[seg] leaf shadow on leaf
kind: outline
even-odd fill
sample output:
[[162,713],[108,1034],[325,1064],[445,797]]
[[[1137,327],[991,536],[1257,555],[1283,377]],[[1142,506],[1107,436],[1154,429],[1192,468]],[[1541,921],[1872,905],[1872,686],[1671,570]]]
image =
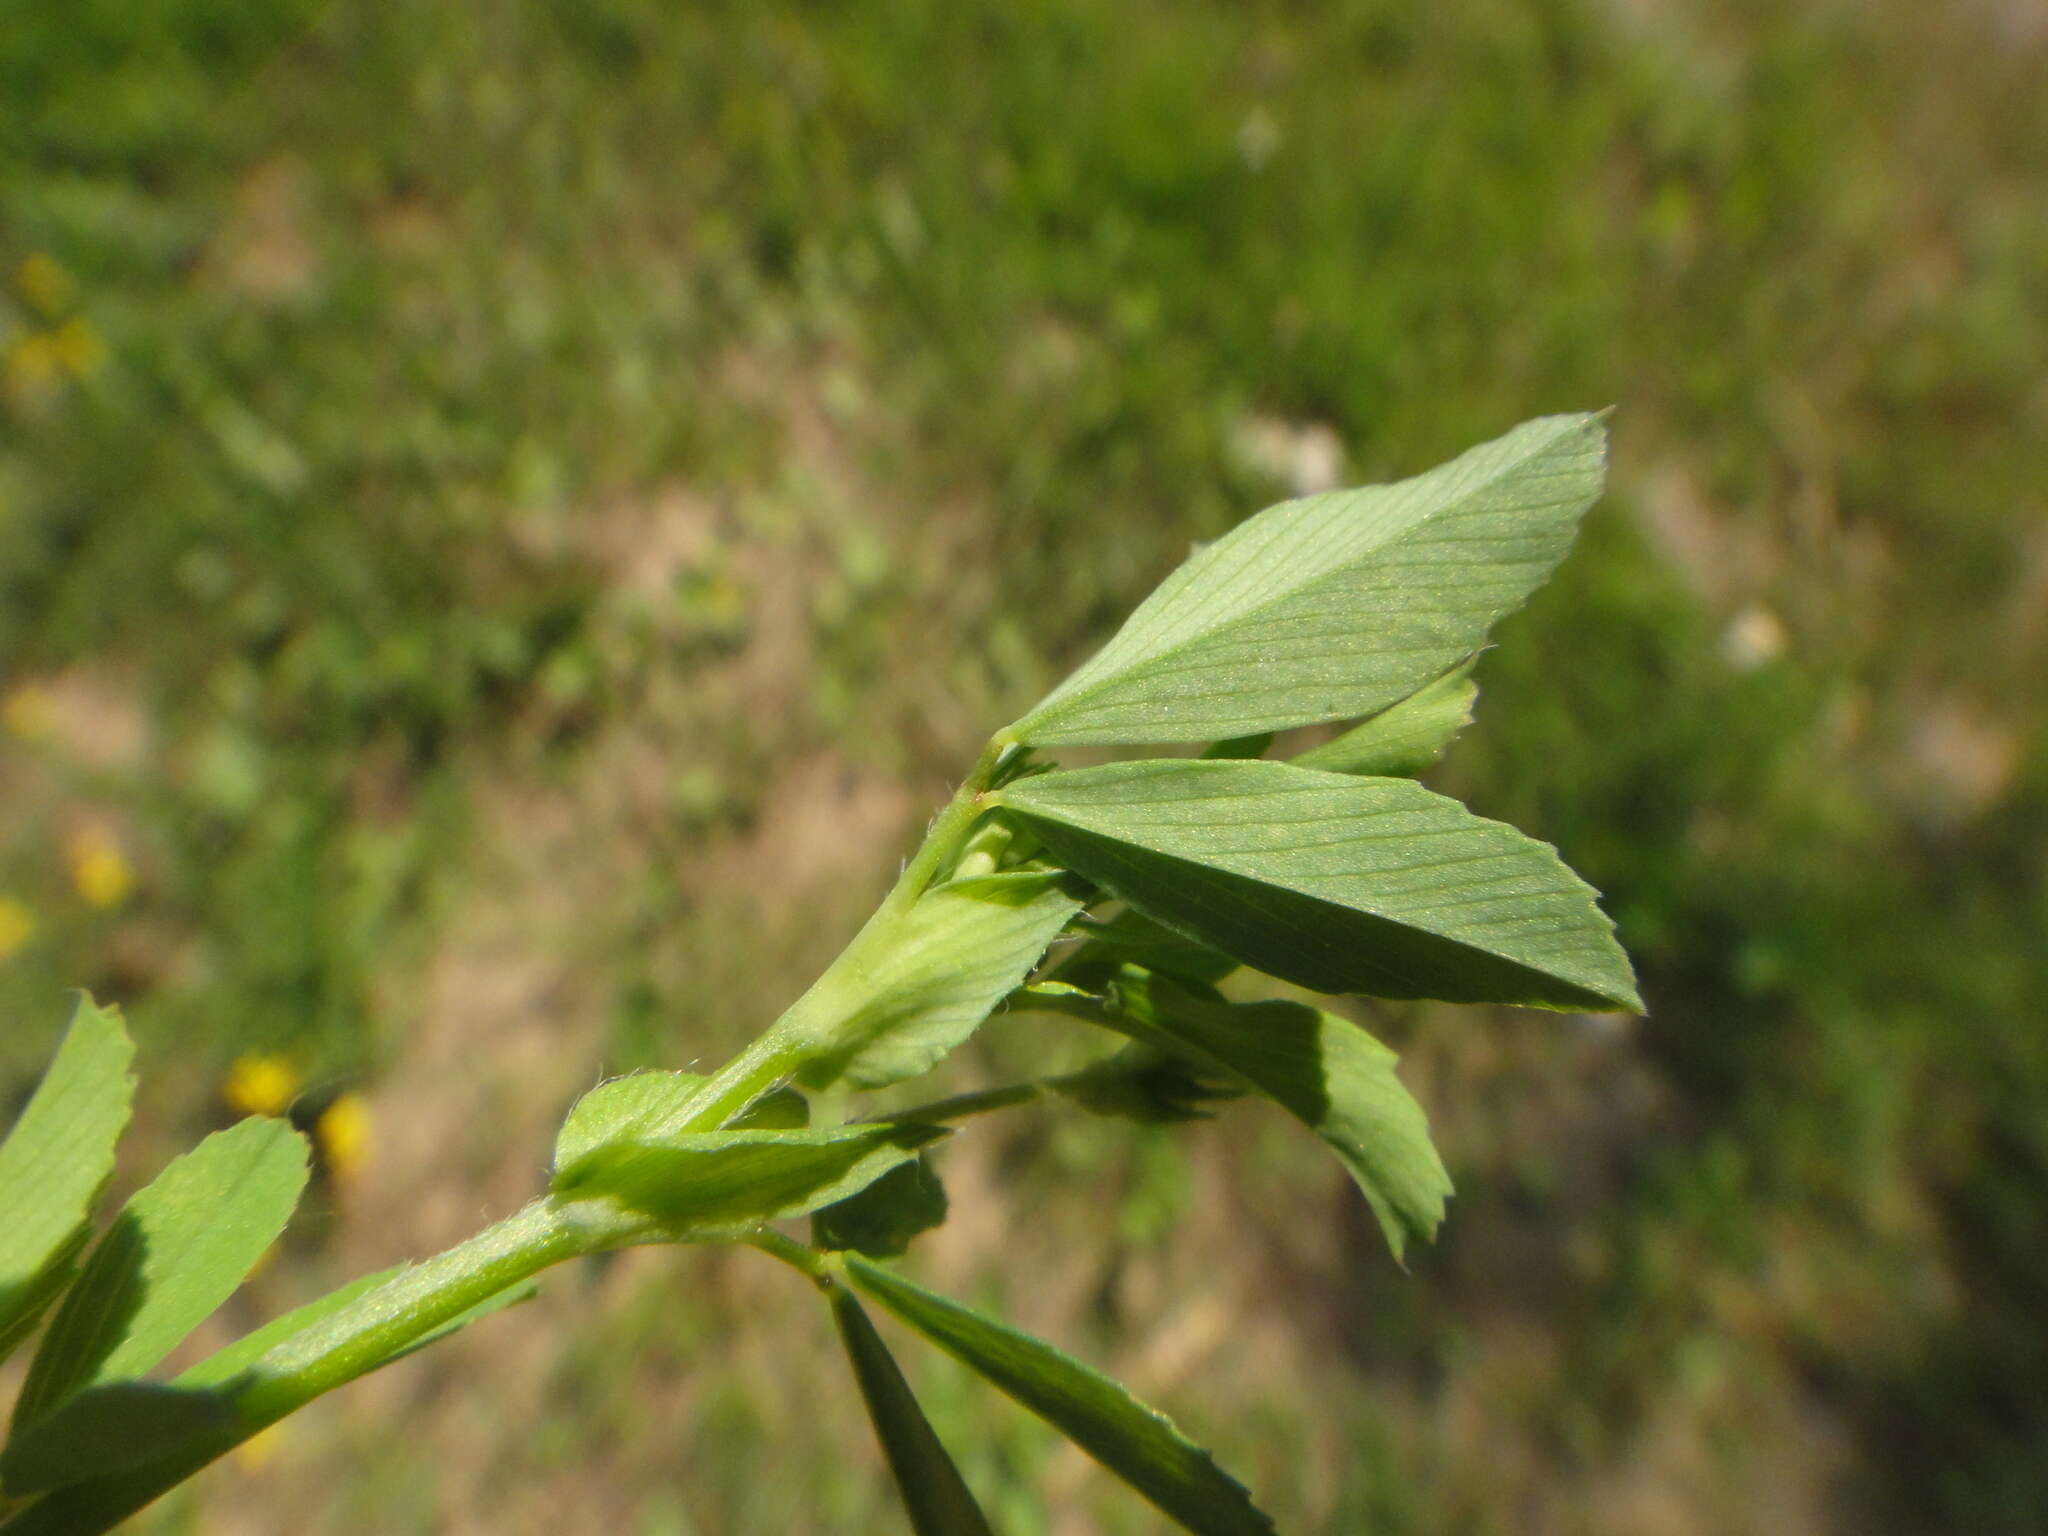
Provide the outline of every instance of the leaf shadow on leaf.
[[0,1287],[0,1363],[4,1363],[19,1345],[32,1335],[45,1314],[77,1278],[79,1261],[92,1235],[90,1219],[81,1221],[68,1238],[52,1253],[40,1270],[18,1284]]
[[10,1440],[0,1458],[0,1489],[10,1496],[30,1495],[123,1471],[173,1453],[234,1424],[233,1387],[196,1388],[149,1381],[117,1381],[91,1387],[69,1399]]
[[115,1219],[93,1252],[94,1288],[106,1300],[95,1306],[88,1330],[83,1333],[63,1327],[72,1314],[61,1309],[37,1351],[14,1409],[12,1431],[15,1438],[60,1407],[76,1392],[77,1384],[91,1381],[111,1354],[127,1338],[130,1325],[147,1300],[148,1233],[132,1211],[124,1210]]

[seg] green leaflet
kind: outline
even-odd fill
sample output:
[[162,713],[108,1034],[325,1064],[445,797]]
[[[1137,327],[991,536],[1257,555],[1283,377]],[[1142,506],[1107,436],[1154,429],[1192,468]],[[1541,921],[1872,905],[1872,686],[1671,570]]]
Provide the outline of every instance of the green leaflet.
[[1475,661],[1469,661],[1403,700],[1326,743],[1296,756],[1292,761],[1298,766],[1362,776],[1414,777],[1437,761],[1456,734],[1469,724],[1478,690],[1470,675]]
[[1267,1095],[1311,1129],[1337,1153],[1368,1200],[1398,1261],[1410,1238],[1430,1239],[1441,1221],[1452,1185],[1431,1141],[1424,1112],[1395,1075],[1396,1055],[1352,1022],[1319,1009],[1287,1001],[1232,1003],[1204,996],[1132,966],[1115,983],[1121,1017],[1136,1039],[1187,1053]]
[[835,1020],[829,1036],[799,1074],[804,1086],[818,1090],[842,1079],[871,1089],[921,1074],[971,1034],[999,1002],[1022,981],[1081,904],[1063,885],[1064,871],[1028,870],[955,879],[925,892],[886,933],[863,963],[819,982],[846,995],[823,1000],[825,1016]]
[[890,1353],[850,1290],[835,1284],[830,1292],[834,1319],[879,1440],[903,1498],[915,1536],[993,1536],[987,1522],[947,1452],[926,1419]]
[[[638,1141],[654,1135],[662,1124],[669,1123],[707,1079],[700,1075],[678,1071],[645,1070],[602,1081],[576,1100],[557,1135],[552,1166],[562,1171],[604,1145]],[[808,1104],[794,1089],[779,1088],[764,1095],[733,1120],[731,1129],[776,1130],[801,1128],[808,1124]]]
[[1410,695],[1473,653],[1496,621],[1519,606],[1562,559],[1581,515],[1600,492],[1606,434],[1599,416],[1571,415],[1533,420],[1429,473],[1399,483],[1314,496],[1269,508],[1194,554],[1162,583],[1100,651],[1004,734],[1031,746],[1224,740],[1292,726],[1374,713]]
[[819,1209],[811,1217],[814,1246],[830,1250],[854,1250],[873,1257],[899,1257],[917,1235],[943,1224],[949,1211],[946,1191],[927,1158],[922,1156],[897,1166],[850,1198]]
[[847,1255],[844,1261],[849,1278],[863,1292],[1060,1431],[1184,1527],[1200,1536],[1272,1536],[1273,1522],[1255,1507],[1245,1489],[1218,1467],[1208,1453],[1188,1440],[1166,1416],[1142,1403],[1119,1384],[1046,1343],[932,1293],[857,1256]]
[[0,1145],[0,1361],[6,1358],[70,1281],[76,1257],[88,1237],[91,1212],[113,1168],[116,1143],[131,1114],[134,1082],[130,1068],[134,1051],[116,1010],[98,1008],[82,995],[62,1044],[24,1112]]
[[1572,1009],[1641,1009],[1629,964],[1591,890],[1560,862],[1552,849],[1405,779],[1355,778],[1271,762],[1172,760],[1117,763],[1019,781],[997,796],[1065,863],[1155,920],[1265,972],[1320,991]]
[[14,1428],[20,1432],[77,1392],[102,1382],[139,1376],[157,1363],[234,1291],[285,1226],[308,1176],[307,1142],[284,1121],[252,1118],[211,1136],[172,1163],[131,1199],[91,1255],[42,1342],[14,1410]]
[[772,1219],[803,1214],[850,1197],[948,1132],[943,1126],[885,1122],[814,1130],[733,1130],[679,1134],[659,1140],[605,1142],[556,1172],[551,1191],[561,1199],[608,1198],[663,1225],[669,1237],[719,1238]]

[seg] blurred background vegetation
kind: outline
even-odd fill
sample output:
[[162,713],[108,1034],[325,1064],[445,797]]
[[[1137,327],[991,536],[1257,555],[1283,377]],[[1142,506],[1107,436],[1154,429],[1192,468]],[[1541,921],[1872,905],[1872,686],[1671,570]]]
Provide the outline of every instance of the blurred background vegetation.
[[[2048,1481],[2048,243],[2048,11],[2036,0],[1396,4],[729,4],[28,0],[0,32],[0,1094],[17,1103],[80,985],[127,1006],[144,1044],[144,1165],[239,1106],[283,1105],[322,1127],[329,1171],[318,1214],[217,1325],[234,1330],[341,1277],[457,1238],[535,1189],[554,1118],[604,1071],[716,1061],[793,997],[869,907],[977,742],[1076,662],[1194,541],[1293,490],[1407,474],[1544,411],[1616,404],[1613,485],[1568,566],[1483,663],[1480,717],[1436,782],[1550,839],[1607,895],[1653,1008],[1642,1022],[1409,1006],[1371,1011],[1433,1117],[1460,1191],[1441,1243],[1395,1270],[1335,1163],[1255,1110],[1183,1133],[1042,1118],[978,1124],[946,1153],[956,1218],[912,1255],[915,1271],[1117,1370],[1217,1449],[1293,1532],[2036,1532]],[[141,1522],[158,1531],[894,1531],[900,1519],[812,1299],[754,1255],[636,1255],[554,1278],[541,1302],[292,1419]],[[913,1372],[1001,1530],[1149,1532],[1150,1512],[946,1361]],[[995,1023],[947,1071],[961,1087],[1090,1046],[1042,1022]]]

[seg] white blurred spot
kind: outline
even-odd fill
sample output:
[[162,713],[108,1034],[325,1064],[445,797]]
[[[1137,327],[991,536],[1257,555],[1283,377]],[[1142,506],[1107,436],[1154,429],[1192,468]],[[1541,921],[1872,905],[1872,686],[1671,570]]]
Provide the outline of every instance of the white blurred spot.
[[1721,639],[1721,649],[1724,660],[1737,671],[1750,671],[1777,659],[1786,651],[1789,638],[1782,622],[1766,607],[1752,604],[1734,615],[1724,630]]
[[1263,106],[1253,108],[1242,121],[1236,136],[1237,149],[1247,168],[1256,173],[1266,166],[1281,146],[1283,135],[1273,116]]
[[1333,489],[1343,483],[1346,455],[1336,431],[1325,422],[1292,423],[1273,417],[1253,416],[1241,422],[1232,444],[1241,462],[1258,473],[1285,484],[1293,495],[1303,496]]

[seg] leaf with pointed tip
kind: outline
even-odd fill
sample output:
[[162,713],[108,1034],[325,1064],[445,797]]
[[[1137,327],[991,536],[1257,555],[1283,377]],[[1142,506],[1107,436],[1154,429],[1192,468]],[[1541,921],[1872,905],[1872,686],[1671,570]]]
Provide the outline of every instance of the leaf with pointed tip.
[[992,1536],[989,1525],[944,1447],[926,1419],[888,1349],[849,1290],[835,1285],[831,1293],[832,1312],[865,1404],[906,1507],[915,1536]]
[[928,1291],[857,1256],[844,1257],[847,1275],[864,1293],[1053,1426],[1180,1524],[1201,1536],[1272,1536],[1273,1522],[1254,1505],[1245,1489],[1220,1469],[1208,1453],[1187,1439],[1167,1417],[1138,1400],[1119,1384],[1046,1343]]
[[551,1191],[562,1199],[608,1198],[671,1229],[671,1237],[717,1238],[775,1219],[802,1214],[848,1198],[947,1133],[946,1128],[929,1124],[880,1122],[813,1130],[733,1130],[680,1134],[658,1140],[606,1141],[556,1172]]
[[1115,998],[1134,1037],[1185,1052],[1263,1093],[1301,1121],[1337,1153],[1371,1205],[1397,1261],[1403,1258],[1408,1239],[1434,1237],[1452,1184],[1430,1139],[1426,1115],[1395,1074],[1396,1055],[1348,1019],[1288,1000],[1233,1003],[1200,994],[1132,966],[1117,980]]
[[114,1166],[115,1147],[131,1113],[134,1081],[130,1068],[134,1051],[116,1009],[100,1009],[82,995],[63,1041],[26,1109],[0,1144],[0,1360],[4,1360],[74,1277],[76,1257],[89,1236],[91,1213]]
[[844,987],[847,993],[824,1012],[838,1022],[799,1074],[804,1086],[818,1090],[843,1079],[865,1088],[884,1086],[922,1073],[970,1035],[1001,1000],[1023,980],[1082,903],[1067,888],[1065,871],[1022,870],[951,880],[924,893],[889,933],[889,941],[867,965],[849,969],[843,980],[819,983]]
[[1117,763],[1020,781],[994,797],[1042,838],[1052,854],[1157,922],[1273,975],[1325,992],[1576,1009],[1641,1009],[1628,962],[1592,892],[1546,846],[1405,779],[1356,778],[1271,762],[1215,762],[1175,759]]
[[131,1199],[93,1252],[42,1341],[16,1405],[13,1424],[22,1430],[80,1391],[97,1383],[140,1376],[164,1357],[236,1289],[283,1229],[309,1176],[307,1141],[283,1120],[251,1118],[206,1139],[172,1163]]
[[1469,661],[1401,701],[1326,743],[1298,755],[1292,760],[1297,766],[1361,776],[1414,777],[1437,761],[1454,737],[1471,722],[1471,708],[1479,690],[1470,677],[1474,661]]
[[1410,695],[1478,649],[1487,632],[1547,578],[1570,544],[1580,517],[1600,492],[1606,435],[1597,415],[1568,415],[1531,421],[1423,475],[1399,483],[1321,494],[1271,507],[1198,551],[1164,581],[1096,655],[1004,734],[1029,746],[1207,741],[1374,713]]
[[848,1199],[821,1208],[812,1215],[814,1245],[829,1250],[853,1250],[875,1257],[896,1257],[906,1252],[911,1239],[945,1222],[949,1199],[928,1158],[922,1156],[896,1167]]

